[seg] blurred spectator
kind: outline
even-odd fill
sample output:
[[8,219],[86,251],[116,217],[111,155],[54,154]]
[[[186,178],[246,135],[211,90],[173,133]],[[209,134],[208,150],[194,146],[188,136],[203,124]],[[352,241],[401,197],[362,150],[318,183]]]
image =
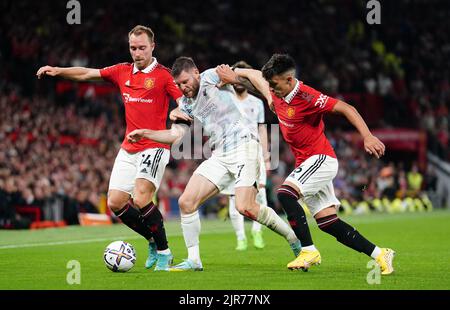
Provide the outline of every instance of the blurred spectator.
[[414,163],[410,171],[407,176],[408,182],[408,187],[411,192],[412,196],[417,196],[420,191],[421,191],[423,182],[423,176],[419,171],[416,163]]

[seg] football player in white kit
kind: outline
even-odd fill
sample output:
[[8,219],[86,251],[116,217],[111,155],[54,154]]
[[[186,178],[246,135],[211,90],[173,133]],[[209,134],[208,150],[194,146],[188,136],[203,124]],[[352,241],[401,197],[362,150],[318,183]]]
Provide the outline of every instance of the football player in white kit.
[[[249,121],[254,134],[259,138],[261,148],[259,161],[260,169],[260,173],[258,181],[259,185],[258,192],[256,196],[256,202],[267,207],[267,200],[265,187],[266,185],[266,163],[269,159],[268,148],[267,128],[264,124],[265,120],[264,105],[262,100],[248,93],[247,89],[243,85],[235,84],[233,85],[236,95],[236,101],[241,107]],[[220,192],[229,196],[229,214],[231,222],[236,234],[237,240],[236,250],[243,251],[247,249],[247,240],[244,223],[244,216],[238,212],[235,206],[234,187],[234,183],[233,185]],[[261,250],[265,245],[262,233],[262,225],[256,221],[253,221],[251,231],[254,247]],[[252,69],[252,67],[242,60],[233,65],[233,68],[243,68]]]
[[[172,75],[184,95],[181,99],[178,113],[186,114],[196,121],[200,122],[206,134],[210,136],[209,143],[213,150],[211,157],[203,162],[193,174],[179,200],[182,230],[189,257],[181,263],[171,268],[170,271],[202,271],[203,267],[200,257],[199,238],[201,226],[198,208],[205,201],[229,186],[234,185],[235,189],[236,209],[242,214],[266,226],[286,239],[295,255],[301,251],[301,244],[288,224],[276,214],[274,210],[256,202],[256,198],[258,183],[260,148],[257,138],[253,133],[248,120],[235,99],[236,95],[231,85],[218,88],[220,79],[215,69],[209,69],[200,74],[192,58],[184,57],[179,57],[175,62],[172,68]],[[143,138],[171,144],[180,141],[189,128],[175,122],[169,130],[160,130],[138,129],[128,134],[129,141],[133,143]],[[271,103],[272,98],[269,92],[263,96]]]

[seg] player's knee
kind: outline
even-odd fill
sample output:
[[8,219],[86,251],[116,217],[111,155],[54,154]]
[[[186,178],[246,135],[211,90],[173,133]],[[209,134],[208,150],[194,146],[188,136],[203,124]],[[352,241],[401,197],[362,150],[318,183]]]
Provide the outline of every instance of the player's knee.
[[152,200],[152,195],[148,195],[143,194],[145,195],[137,195],[134,197],[133,198],[134,205],[139,208],[142,208],[148,205]]
[[190,214],[196,211],[197,207],[194,199],[186,195],[181,195],[178,201],[179,206],[182,213],[185,214]]
[[115,212],[119,211],[125,206],[127,202],[125,201],[120,200],[116,199],[113,197],[108,197],[107,201],[107,205],[111,210],[111,211]]
[[318,222],[327,217],[333,216],[338,217],[336,210],[336,208],[333,204],[332,206],[326,208],[322,210],[321,210],[314,215],[316,222]]
[[292,201],[293,203],[294,199],[291,195],[289,195],[283,192],[277,192],[277,197],[283,209],[286,213],[290,213],[296,206],[292,206]]
[[286,185],[283,185],[278,189],[277,194],[278,201],[280,202],[284,210],[288,215],[291,213],[296,211],[299,207],[298,203],[299,195],[295,189]]
[[135,189],[134,194],[133,200],[135,205],[140,208],[144,207],[149,204],[152,200],[154,193],[153,191],[146,189],[142,189],[144,188],[140,189]]
[[277,198],[279,202],[283,205],[286,201],[287,200],[289,200],[291,196],[283,192],[277,191]]
[[134,204],[140,208],[144,207],[150,203],[153,197],[156,190],[155,185],[147,180],[141,179],[137,179],[135,183],[134,192],[133,190],[134,195],[133,196]]
[[301,195],[297,190],[290,186],[285,184],[283,184],[277,191],[277,198],[278,198],[280,202],[288,200],[295,199],[295,201],[299,201],[297,200],[300,199]]
[[243,215],[245,215],[249,213],[253,213],[254,209],[256,208],[256,204],[255,201],[250,200],[246,199],[239,199],[241,200],[236,200],[236,208],[239,213]]
[[240,214],[244,214],[246,209],[244,208],[246,207],[242,204],[236,203],[235,208],[236,206],[236,209]]

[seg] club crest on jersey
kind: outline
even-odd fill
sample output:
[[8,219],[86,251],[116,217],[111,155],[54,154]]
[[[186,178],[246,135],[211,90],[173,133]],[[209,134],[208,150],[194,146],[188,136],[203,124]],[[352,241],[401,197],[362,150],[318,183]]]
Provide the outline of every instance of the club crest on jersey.
[[146,78],[148,79],[145,79],[144,83],[144,87],[149,90],[153,88],[155,83],[154,79],[150,78]]
[[293,118],[295,115],[295,109],[293,107],[289,107],[287,110],[287,115],[289,118]]

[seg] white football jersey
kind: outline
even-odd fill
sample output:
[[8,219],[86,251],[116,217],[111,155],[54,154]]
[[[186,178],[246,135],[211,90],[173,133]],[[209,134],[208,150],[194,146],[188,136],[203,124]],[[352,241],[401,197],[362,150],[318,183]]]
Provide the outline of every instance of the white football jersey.
[[265,123],[265,118],[264,105],[263,101],[256,97],[248,93],[248,96],[243,100],[241,100],[237,97],[235,98],[237,103],[241,108],[244,112],[247,119],[251,122],[251,126],[252,132],[256,136],[258,136],[258,125]]
[[242,143],[245,137],[249,137],[253,134],[253,130],[243,110],[241,105],[236,103],[236,95],[231,85],[220,88],[216,86],[221,80],[214,69],[208,69],[201,74],[199,90],[197,96],[193,98],[187,98],[184,96],[181,98],[180,109],[194,119],[200,122],[206,134],[210,136],[209,143],[215,152],[225,152],[235,148]]

